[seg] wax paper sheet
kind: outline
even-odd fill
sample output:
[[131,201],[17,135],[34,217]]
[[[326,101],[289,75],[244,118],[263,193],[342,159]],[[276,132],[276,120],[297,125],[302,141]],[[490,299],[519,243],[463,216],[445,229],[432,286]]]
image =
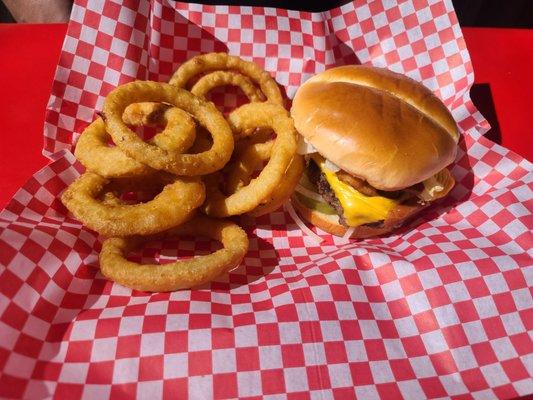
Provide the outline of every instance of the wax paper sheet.
[[[469,55],[450,1],[356,1],[326,12],[312,13],[270,8],[198,5],[162,0],[75,2],[47,109],[43,152],[54,161],[27,181],[0,215],[0,397],[29,398],[259,398],[318,399],[343,398],[509,398],[533,393],[531,328],[532,164],[481,136],[489,127],[468,96],[474,77]],[[240,220],[250,237],[250,251],[239,268],[201,288],[173,293],[150,294],[132,291],[105,280],[98,270],[99,237],[68,215],[57,196],[83,170],[71,154],[73,142],[101,108],[106,94],[119,84],[137,79],[166,80],[181,63],[195,54],[221,50],[257,62],[274,76],[291,99],[299,85],[313,74],[336,65],[359,63],[386,67],[417,79],[434,91],[452,111],[462,134],[459,153],[452,171],[458,183],[450,196],[390,237],[344,243],[318,230],[324,241],[320,244],[306,236],[283,209],[261,218]],[[185,240],[152,244],[141,256],[145,260],[209,251],[211,242]],[[231,93],[224,98],[229,108],[239,99]]]

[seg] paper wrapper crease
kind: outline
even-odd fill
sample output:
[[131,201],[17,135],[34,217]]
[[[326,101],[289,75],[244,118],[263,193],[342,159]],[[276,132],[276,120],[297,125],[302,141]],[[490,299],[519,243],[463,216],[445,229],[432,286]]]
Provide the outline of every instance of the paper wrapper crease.
[[[489,126],[470,101],[469,89],[474,79],[472,65],[451,1],[380,2],[356,1],[326,12],[310,13],[270,8],[211,6],[159,0],[75,2],[46,113],[43,152],[54,161],[33,176],[0,214],[0,397],[5,398],[186,398],[242,398],[258,396],[295,399],[364,398],[511,398],[533,392],[531,268],[532,164],[482,136]],[[360,63],[386,67],[418,79],[435,92],[452,111],[462,135],[458,157],[452,171],[458,183],[450,196],[396,234],[386,238],[346,243],[317,230],[325,240],[320,245],[304,234],[284,209],[255,220],[241,220],[251,239],[249,252],[240,267],[203,288],[155,295],[135,292],[105,280],[98,270],[99,237],[71,218],[57,196],[83,170],[69,151],[80,133],[102,107],[105,95],[119,84],[138,79],[166,81],[180,63],[196,54],[222,50],[256,62],[276,77],[290,99],[299,85],[312,75],[334,65]],[[212,242],[182,240],[151,245],[139,257],[145,260],[208,252]],[[240,99],[232,94],[225,97],[225,106],[233,107]]]

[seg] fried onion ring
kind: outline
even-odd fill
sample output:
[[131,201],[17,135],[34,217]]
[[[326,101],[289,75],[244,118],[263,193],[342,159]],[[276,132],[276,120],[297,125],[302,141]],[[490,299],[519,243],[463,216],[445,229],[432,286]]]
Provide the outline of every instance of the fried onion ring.
[[[138,126],[143,125],[150,126],[165,125],[165,129],[153,137],[150,142],[166,151],[180,153],[190,148],[196,138],[196,128],[193,118],[183,110],[160,103],[134,103],[127,107],[123,115],[123,120],[126,124]],[[154,172],[152,168],[128,156],[118,147],[111,147],[107,145],[110,136],[106,130],[103,121],[99,118],[88,126],[83,132],[78,141],[75,150],[75,155],[78,159],[88,170],[109,178],[144,175]]]
[[189,153],[193,154],[197,154],[206,151],[212,147],[213,143],[211,136],[208,131],[200,127],[197,132],[197,136],[195,141],[189,150]]
[[[200,285],[209,281],[239,265],[247,251],[249,243],[246,233],[238,226],[232,222],[212,219],[204,216],[198,216],[189,222],[161,234],[150,237],[111,238],[104,241],[100,255],[100,266],[102,274],[115,282],[133,289],[152,292],[163,292],[189,288]],[[222,243],[223,248],[211,254],[186,260],[179,260],[171,264],[157,265],[144,265],[129,261],[125,257],[127,253],[147,241],[169,237],[179,236],[180,235],[207,236]]]
[[[213,104],[197,97],[186,91],[169,84],[146,81],[136,81],[122,85],[111,92],[106,98],[103,109],[103,113],[107,129],[113,140],[127,155],[157,170],[164,170],[175,174],[192,176],[209,174],[222,168],[230,159],[234,146],[232,131],[224,117]],[[151,145],[145,142],[123,122],[122,115],[126,107],[132,103],[144,102],[146,101],[168,103],[180,108],[193,115],[200,124],[209,130],[213,138],[213,145],[209,150],[196,154],[176,154]]]
[[77,159],[85,166],[87,170],[97,173],[102,176],[110,178],[143,175],[153,172],[153,169],[144,164],[139,162],[132,158],[127,156],[119,147],[109,147],[107,143],[110,136],[105,129],[105,125],[102,119],[98,118],[87,127],[81,135],[76,145],[74,153]]
[[[181,179],[164,177],[171,180],[156,197],[146,203],[134,204],[119,204],[108,197],[106,201],[99,198],[106,192],[106,186],[113,182],[90,171],[82,175],[68,187],[61,197],[62,202],[73,215],[86,226],[105,236],[121,236],[153,234],[177,226],[192,217],[196,208],[203,203],[205,196],[205,187],[199,180],[189,178]],[[164,179],[152,174],[151,179]]]
[[263,143],[269,141],[275,137],[274,132],[269,128],[257,128],[251,132],[236,138],[235,146],[234,155],[239,155],[251,145],[258,143]]
[[[128,204],[144,202],[148,202],[159,194],[167,184],[172,183],[175,178],[172,174],[158,173],[154,171],[151,175],[147,175],[132,177],[123,177],[110,180],[99,197],[104,205],[111,205]],[[128,200],[124,199],[125,196]]]
[[248,184],[255,169],[270,158],[270,157],[274,143],[274,139],[266,142],[252,144],[241,150],[236,159],[229,164],[226,168],[227,174],[225,188],[227,193],[234,193]]
[[186,112],[179,108],[162,103],[144,102],[130,104],[124,111],[122,118],[124,122],[129,125],[154,127],[164,125],[165,129],[161,132],[155,135],[149,142],[169,152],[183,153],[189,149],[195,141],[196,135],[196,125],[192,117]]
[[[241,188],[227,197],[218,189],[218,185],[209,184],[207,199],[203,209],[209,216],[223,217],[242,214],[253,210],[263,201],[270,196],[275,189],[279,186],[290,163],[296,153],[296,133],[293,121],[283,107],[270,103],[250,103],[239,107],[229,115],[230,124],[235,132],[241,132],[254,128],[272,128],[277,135],[272,147],[270,159],[257,178],[253,179],[247,186]],[[215,178],[210,177],[207,181],[211,183]]]
[[130,104],[126,107],[122,115],[123,122],[128,125],[139,126],[143,125],[148,126],[154,126],[161,122],[162,116],[168,109],[172,108],[170,104],[151,102],[140,102]]
[[289,200],[293,193],[295,188],[298,183],[305,168],[305,158],[301,155],[295,154],[289,165],[282,181],[276,190],[272,194],[270,198],[263,200],[264,204],[259,205],[258,207],[248,213],[250,215],[254,217],[258,217],[274,211],[278,209]]
[[230,55],[226,53],[210,53],[196,56],[183,63],[174,74],[170,80],[170,84],[185,88],[187,84],[192,78],[201,73],[219,70],[228,70],[238,72],[248,77],[258,85],[269,102],[281,105],[283,105],[283,100],[278,85],[272,77],[255,63],[246,61],[238,57]]
[[265,100],[264,96],[260,90],[256,88],[252,81],[244,75],[242,74],[231,71],[214,71],[200,78],[191,89],[191,93],[197,96],[204,98],[207,93],[216,87],[229,85],[230,86],[235,86],[239,87],[251,102],[261,102]]
[[[259,143],[251,145],[243,151],[233,163],[229,166],[226,181],[226,189],[229,193],[233,193],[245,186],[250,182],[253,171],[264,162],[270,158],[274,141],[270,141],[265,143]],[[298,183],[305,168],[305,162],[303,156],[295,154],[288,167],[282,180],[276,190],[271,194],[270,198],[264,199],[258,207],[248,213],[249,215],[257,217],[271,212],[276,210],[280,207],[289,199]]]

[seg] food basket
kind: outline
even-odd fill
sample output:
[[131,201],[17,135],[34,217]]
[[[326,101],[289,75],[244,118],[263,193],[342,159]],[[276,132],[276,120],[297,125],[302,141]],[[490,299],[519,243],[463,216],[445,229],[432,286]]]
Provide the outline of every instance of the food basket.
[[[261,7],[212,6],[163,0],[99,1],[75,1],[46,112],[43,152],[52,162],[28,180],[0,214],[0,398],[214,398],[361,399],[490,398],[510,398],[533,393],[530,331],[533,318],[531,293],[531,204],[532,163],[483,137],[489,126],[468,97],[475,75],[451,1],[355,1],[329,11],[313,13]],[[357,63],[379,66],[409,75],[433,90],[451,110],[461,132],[458,156],[451,170],[458,183],[450,196],[389,237],[347,242],[317,230],[321,243],[302,231],[284,208],[260,218],[241,218],[240,223],[250,236],[250,249],[241,266],[204,287],[170,293],[136,292],[105,280],[97,268],[101,239],[70,216],[57,197],[83,170],[71,153],[76,138],[101,109],[105,95],[118,85],[136,79],[166,81],[181,62],[197,54],[222,50],[256,62],[272,74],[290,99],[305,79],[332,66]],[[146,249],[140,258],[172,258],[175,254],[209,250],[209,242],[190,240],[157,243]],[[229,108],[239,99],[230,93],[224,98]]]

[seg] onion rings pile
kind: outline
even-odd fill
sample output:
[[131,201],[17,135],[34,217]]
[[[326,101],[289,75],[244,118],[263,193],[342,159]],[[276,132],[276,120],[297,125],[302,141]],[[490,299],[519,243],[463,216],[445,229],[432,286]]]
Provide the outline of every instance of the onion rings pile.
[[[224,53],[211,53],[197,56],[182,64],[168,83],[137,81],[121,85],[108,94],[99,117],[84,130],[75,148],[75,155],[87,170],[63,192],[61,200],[70,212],[86,226],[104,236],[100,260],[101,273],[109,279],[133,289],[147,291],[171,291],[193,287],[210,281],[240,264],[248,249],[248,236],[236,223],[221,218],[245,214],[259,216],[274,211],[289,199],[304,169],[303,157],[296,154],[296,132],[277,84],[268,73],[255,64]],[[127,259],[128,253],[146,242],[180,235],[207,236],[222,243],[223,248],[211,254],[163,265],[138,264]],[[235,109],[225,116],[205,96],[213,89],[222,86],[237,86],[250,102]],[[160,127],[161,131],[147,141],[139,135],[133,127]]]

